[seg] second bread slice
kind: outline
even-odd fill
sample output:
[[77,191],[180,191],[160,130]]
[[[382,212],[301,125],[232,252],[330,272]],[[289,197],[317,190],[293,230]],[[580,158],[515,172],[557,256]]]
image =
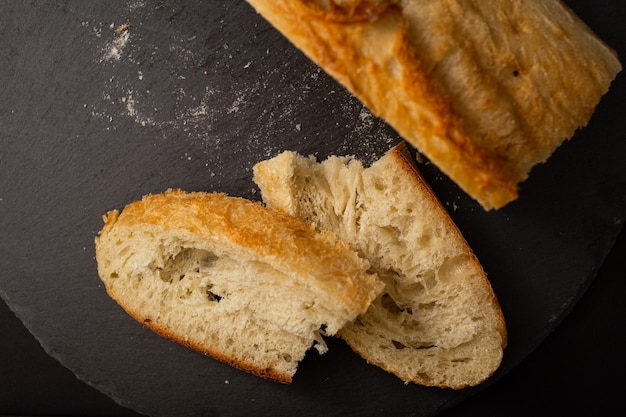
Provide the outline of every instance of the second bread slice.
[[331,230],[371,262],[372,268],[386,284],[385,289],[376,299],[365,314],[343,328],[339,334],[351,347],[369,362],[379,366],[406,381],[424,385],[457,388],[477,385],[487,379],[500,365],[507,339],[505,324],[499,304],[483,269],[458,229],[422,177],[403,144],[393,149],[370,167],[365,169],[358,160],[346,157],[331,157],[321,163],[287,151],[254,167],[255,180],[267,205],[300,217],[322,230]]

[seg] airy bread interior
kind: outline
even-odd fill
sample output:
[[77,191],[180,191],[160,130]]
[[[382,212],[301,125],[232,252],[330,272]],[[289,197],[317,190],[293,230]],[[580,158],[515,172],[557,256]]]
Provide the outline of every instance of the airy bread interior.
[[484,381],[499,367],[507,339],[504,319],[495,295],[483,269],[456,226],[421,176],[402,143],[367,169],[355,158],[333,156],[322,162],[287,151],[254,167],[255,181],[259,186],[266,204],[302,218],[319,229],[332,231],[370,261],[373,269],[385,283],[385,288],[366,312],[340,330],[339,335],[369,362],[377,365],[406,381],[426,385],[459,388],[476,385]]
[[99,274],[109,294],[134,318],[162,335],[235,366],[261,376],[287,383],[291,381],[299,362],[313,344],[322,353],[326,348],[320,333],[334,334],[346,323],[364,311],[383,286],[375,276],[367,272],[368,264],[329,233],[321,234],[299,220],[249,201],[220,194],[185,193],[176,189],[162,194],[152,195],[129,205],[120,213],[113,211],[108,214],[104,227],[96,241],[96,256]]

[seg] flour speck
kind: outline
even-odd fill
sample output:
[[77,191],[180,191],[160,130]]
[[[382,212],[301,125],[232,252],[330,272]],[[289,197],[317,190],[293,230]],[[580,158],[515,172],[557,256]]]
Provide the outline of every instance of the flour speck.
[[106,44],[104,48],[102,57],[101,62],[119,61],[126,46],[130,38],[130,31],[124,29],[124,31],[116,35],[114,39]]

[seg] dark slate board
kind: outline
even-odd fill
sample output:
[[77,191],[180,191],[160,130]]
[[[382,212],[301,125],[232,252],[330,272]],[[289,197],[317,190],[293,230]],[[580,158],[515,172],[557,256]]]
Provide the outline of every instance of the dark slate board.
[[[456,391],[407,385],[356,357],[340,340],[329,340],[330,352],[322,357],[312,353],[303,361],[291,387],[261,380],[165,340],[133,321],[105,293],[95,270],[93,239],[102,226],[101,214],[149,194],[177,186],[186,190],[221,191],[252,199],[260,199],[250,175],[253,164],[287,148],[322,158],[330,154],[353,154],[368,163],[402,140],[260,18],[244,1],[130,1],[118,2],[15,2],[4,5],[0,17],[0,75],[5,87],[0,92],[0,295],[50,354],[86,382],[129,408],[153,416],[208,415],[379,415],[382,411],[398,415],[431,416],[465,399],[485,387]],[[421,169],[481,260],[502,305],[511,335],[502,366],[491,382],[498,380],[531,353],[571,309],[595,276],[623,224],[626,187],[624,100],[626,92],[622,73],[599,106],[590,124],[557,151],[547,164],[535,168],[522,190],[520,199],[499,211],[486,213],[426,160]],[[566,2],[621,55],[626,55],[623,1]],[[128,31],[114,33],[123,24],[130,24]]]

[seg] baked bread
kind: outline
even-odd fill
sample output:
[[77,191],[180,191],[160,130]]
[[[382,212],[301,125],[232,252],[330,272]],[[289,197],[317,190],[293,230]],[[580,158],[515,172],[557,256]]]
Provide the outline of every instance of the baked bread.
[[505,322],[497,299],[481,265],[452,220],[420,174],[404,143],[400,143],[367,169],[355,158],[333,156],[320,163],[288,151],[254,166],[254,178],[268,207],[281,209],[314,225],[319,229],[331,231],[370,261],[372,268],[387,285],[365,314],[340,329],[339,335],[366,360],[396,375],[406,382],[457,389],[477,385],[484,381],[499,367],[507,341]]
[[265,18],[307,56],[361,100],[374,114],[383,118],[401,135],[486,209],[499,208],[518,197],[519,183],[526,179],[532,167],[546,160],[578,128],[587,124],[597,104],[621,68],[615,53],[598,39],[586,25],[558,0],[498,0],[494,1],[412,0],[246,0]]
[[205,354],[257,375],[285,383],[291,382],[299,362],[314,343],[321,353],[326,349],[320,333],[334,334],[346,323],[364,312],[383,286],[375,275],[368,273],[368,263],[329,233],[319,233],[299,219],[250,201],[221,194],[189,193],[172,189],[162,194],[150,195],[125,207],[122,213],[111,211],[105,218],[105,225],[95,240],[98,271],[108,293],[136,320],[160,334]]

